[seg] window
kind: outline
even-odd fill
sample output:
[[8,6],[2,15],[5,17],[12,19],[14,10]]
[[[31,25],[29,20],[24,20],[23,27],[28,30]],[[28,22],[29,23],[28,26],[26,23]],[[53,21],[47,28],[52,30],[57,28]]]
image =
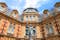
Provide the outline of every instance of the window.
[[25,17],[28,18],[28,16]]
[[36,12],[36,10],[32,9],[32,12]]
[[32,12],[32,10],[29,10],[29,12]]
[[34,26],[33,31],[33,35],[35,35],[36,34],[36,30]]
[[0,7],[0,11],[3,11],[3,8],[1,4]]
[[52,24],[49,24],[49,33],[53,33],[53,29]]
[[26,35],[29,35],[29,31],[30,30],[26,29]]
[[33,20],[34,16],[30,16],[30,20]]
[[30,16],[31,21],[32,20],[32,16]]
[[33,33],[33,28],[34,27],[30,26],[29,31],[31,33],[29,33],[32,37]]
[[22,22],[24,20],[22,16],[21,19]]
[[49,30],[48,25],[47,23],[46,25],[46,29]]
[[35,36],[36,32],[36,29],[31,26],[27,27],[29,26],[26,26],[26,35],[29,36]]
[[57,10],[60,11],[60,7],[58,7]]
[[26,21],[28,21],[28,16],[26,16]]
[[52,24],[46,24],[46,28],[48,32],[48,34],[52,34],[53,33],[53,29]]
[[12,16],[15,17],[16,17],[16,14],[14,12]]
[[11,23],[8,29],[8,33],[13,34],[14,30],[14,25],[12,24]]
[[31,10],[28,9],[24,12],[29,12]]
[[29,17],[32,18],[32,16]]
[[27,24],[26,27],[26,35],[29,35],[29,28]]

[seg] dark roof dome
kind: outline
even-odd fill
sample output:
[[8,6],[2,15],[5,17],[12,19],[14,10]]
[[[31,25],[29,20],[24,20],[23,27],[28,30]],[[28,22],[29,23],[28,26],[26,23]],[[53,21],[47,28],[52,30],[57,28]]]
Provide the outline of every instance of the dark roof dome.
[[22,12],[37,12],[39,11],[35,8],[27,8]]
[[55,7],[60,7],[60,2],[57,2],[55,5]]
[[4,2],[0,2],[0,4],[1,4],[7,7],[6,3]]

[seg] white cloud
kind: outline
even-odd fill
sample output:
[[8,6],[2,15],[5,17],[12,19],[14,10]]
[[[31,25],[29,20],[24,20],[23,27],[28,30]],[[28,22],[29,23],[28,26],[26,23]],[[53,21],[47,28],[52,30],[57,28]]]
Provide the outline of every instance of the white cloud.
[[15,9],[19,11],[20,14],[21,10],[19,9],[23,6],[20,6],[20,5],[22,1],[23,0],[12,0],[14,1],[10,1],[12,2],[8,4],[9,8],[10,8],[14,10]]
[[47,3],[49,0],[10,0],[12,1],[8,0],[0,0],[0,2],[6,2],[9,7],[9,8],[16,9],[21,13],[24,9],[29,7],[38,8],[42,6],[42,5]]
[[25,4],[24,8],[33,7],[33,8],[37,8],[41,6],[43,4],[49,0],[26,0],[25,3]]

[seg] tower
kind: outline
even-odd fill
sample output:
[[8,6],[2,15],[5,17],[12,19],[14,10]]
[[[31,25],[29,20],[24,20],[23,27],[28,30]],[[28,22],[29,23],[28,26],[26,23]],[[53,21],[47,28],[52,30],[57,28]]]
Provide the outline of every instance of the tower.
[[40,16],[38,10],[35,8],[26,8],[23,12],[22,16],[23,18],[23,22],[25,25],[25,39],[30,40],[36,40],[37,37],[37,40],[42,37],[40,32],[39,29],[40,31],[39,24],[39,20],[40,22],[39,17]]

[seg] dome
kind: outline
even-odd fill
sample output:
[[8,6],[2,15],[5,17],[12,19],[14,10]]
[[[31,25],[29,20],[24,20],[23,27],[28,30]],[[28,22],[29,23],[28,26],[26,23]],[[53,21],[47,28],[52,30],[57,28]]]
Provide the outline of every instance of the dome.
[[35,8],[28,8],[23,11],[24,12],[37,12],[39,11]]
[[60,2],[57,2],[55,5],[55,7],[60,7]]
[[0,6],[1,5],[5,7],[7,7],[7,6],[5,2],[0,2]]

